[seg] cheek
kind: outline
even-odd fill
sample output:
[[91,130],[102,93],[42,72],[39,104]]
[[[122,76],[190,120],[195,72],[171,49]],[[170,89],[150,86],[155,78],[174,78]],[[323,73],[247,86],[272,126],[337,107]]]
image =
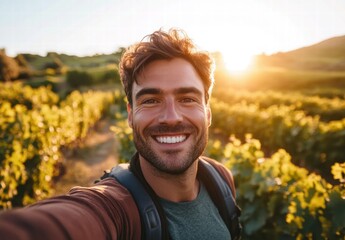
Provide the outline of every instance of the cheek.
[[209,120],[209,116],[208,111],[203,108],[192,108],[190,109],[186,109],[184,112],[185,119],[186,119],[195,125],[205,125],[208,127],[210,122]]
[[132,114],[132,124],[137,126],[137,128],[143,128],[154,122],[158,117],[159,111],[151,109],[144,109],[138,108],[134,110]]
[[210,127],[212,122],[212,113],[210,108],[207,108],[206,111],[207,123],[207,127]]
[[127,115],[128,113],[127,120],[128,124],[130,128],[133,128],[132,121],[133,115],[132,108],[130,104],[127,104]]

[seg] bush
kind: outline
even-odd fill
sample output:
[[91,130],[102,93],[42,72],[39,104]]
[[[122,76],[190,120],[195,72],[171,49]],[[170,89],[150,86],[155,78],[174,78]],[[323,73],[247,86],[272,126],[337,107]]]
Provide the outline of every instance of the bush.
[[293,162],[300,167],[304,167],[321,175],[328,181],[333,182],[334,180],[330,172],[331,166],[338,162],[344,162],[345,137],[343,137],[345,132],[345,118],[337,121],[325,122],[320,121],[319,116],[307,116],[304,111],[299,110],[295,110],[293,106],[278,105],[274,105],[268,108],[260,109],[256,103],[248,104],[244,102],[233,104],[222,102],[214,98],[211,103],[213,115],[212,122],[211,131],[215,132],[227,139],[232,133],[244,141],[244,137],[248,132],[256,138],[260,140],[266,152],[272,152],[282,148],[289,152],[293,157]]
[[92,75],[84,71],[80,71],[74,70],[72,71],[68,71],[66,75],[66,81],[70,86],[74,88],[78,88],[82,86],[89,86],[93,83],[94,79],[93,79]]
[[16,61],[12,58],[7,56],[5,50],[6,49],[0,49],[0,81],[8,82],[13,80],[17,78],[19,74],[19,67]]
[[[117,92],[88,92],[82,93],[75,91],[59,104],[55,94],[48,89],[43,87],[34,90],[27,86],[23,88],[14,89],[18,92],[22,89],[24,98],[17,102],[12,102],[12,97],[15,93],[3,86],[1,86],[4,91],[0,91],[0,99],[3,98],[0,104],[0,208],[8,208],[26,205],[49,196],[52,191],[51,186],[52,178],[57,174],[55,167],[61,156],[60,148],[73,146],[87,135],[89,129],[103,116],[104,112],[108,111],[111,105],[119,95]],[[26,99],[26,96],[31,96],[31,102]],[[31,106],[27,108],[24,104]]]
[[316,174],[310,174],[307,170],[298,167],[291,163],[291,157],[285,150],[281,149],[276,152],[270,157],[266,157],[262,151],[260,142],[247,136],[246,142],[242,144],[239,140],[234,138],[225,146],[219,148],[219,142],[215,141],[209,148],[211,151],[214,144],[213,156],[223,160],[228,168],[232,171],[237,187],[237,201],[242,209],[241,221],[244,227],[243,239],[345,239],[345,195],[344,186],[345,164],[335,164],[332,168],[333,177],[339,180],[342,179],[342,185],[333,186]]
[[109,70],[105,71],[102,77],[102,82],[116,83],[120,83],[120,76],[118,71],[117,69],[115,70]]

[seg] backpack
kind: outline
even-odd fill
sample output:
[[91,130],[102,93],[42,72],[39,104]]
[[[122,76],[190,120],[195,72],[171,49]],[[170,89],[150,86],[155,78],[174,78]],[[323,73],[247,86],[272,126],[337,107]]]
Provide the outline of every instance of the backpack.
[[[164,215],[157,205],[159,205],[153,199],[152,194],[142,182],[131,168],[131,165],[127,163],[122,163],[115,167],[110,172],[106,172],[100,179],[104,179],[108,177],[113,177],[122,185],[126,187],[133,197],[137,206],[140,216],[143,234],[142,233],[142,239],[158,240],[164,239],[168,239],[168,237],[162,237],[167,235],[167,228]],[[242,228],[239,219],[241,212],[240,208],[237,205],[233,196],[229,185],[225,181],[220,174],[211,164],[200,158],[198,174],[219,211],[222,218],[229,230],[232,240],[240,239],[241,232]]]

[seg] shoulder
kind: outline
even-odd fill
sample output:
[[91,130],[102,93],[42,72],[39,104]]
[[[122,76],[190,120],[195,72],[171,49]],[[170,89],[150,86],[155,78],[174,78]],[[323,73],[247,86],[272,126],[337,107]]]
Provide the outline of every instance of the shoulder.
[[236,196],[235,185],[234,181],[233,176],[230,170],[227,168],[221,163],[213,159],[203,156],[200,157],[200,158],[211,164],[221,175],[230,187],[232,191],[232,193],[234,197]]
[[[141,226],[139,213],[134,200],[129,191],[125,188],[113,178],[107,178],[90,187],[75,187],[71,189],[67,195],[63,198],[69,202],[68,206],[76,212],[75,216],[66,213],[65,218],[69,216],[74,219],[73,223],[78,220],[87,224],[88,228],[95,228],[91,225],[99,225],[98,227],[108,234],[105,234],[112,239],[121,239],[121,236],[127,239],[135,239],[141,235]],[[83,226],[79,226],[79,228],[86,228]]]
[[123,186],[113,178],[109,177],[102,180],[90,187],[75,187],[70,190],[69,195],[76,196],[88,195],[88,197],[92,199],[95,198],[102,197],[102,199],[120,202],[125,201],[129,201],[130,204],[135,204],[133,199],[129,191]]
[[139,213],[137,209],[135,201],[132,196],[130,192],[123,186],[113,178],[109,177],[102,180],[91,187],[75,187],[70,190],[69,195],[82,199],[85,198],[89,201],[103,209],[110,212],[107,214],[113,215],[117,215],[116,218],[117,220],[122,219],[125,223],[126,221],[135,222],[139,222],[140,226],[140,220]]
[[116,232],[117,239],[122,239],[122,237],[126,239],[135,239],[140,238],[141,232],[141,226],[139,213],[135,202],[129,191],[113,178],[108,177],[90,187],[76,187],[71,189],[68,195],[81,199],[87,199],[88,203],[92,206],[94,212],[99,216],[101,216],[104,228],[108,229],[107,232]]

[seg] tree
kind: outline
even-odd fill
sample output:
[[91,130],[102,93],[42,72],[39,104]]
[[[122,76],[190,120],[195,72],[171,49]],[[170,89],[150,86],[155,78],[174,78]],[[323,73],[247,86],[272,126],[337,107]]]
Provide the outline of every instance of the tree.
[[19,67],[17,63],[14,59],[7,56],[6,53],[5,49],[0,49],[0,81],[8,82],[12,80],[17,78],[19,74]]
[[24,55],[23,54],[19,54],[14,58],[17,63],[19,67],[19,72],[18,79],[29,79],[32,74],[32,70],[30,68],[29,64],[26,59]]
[[71,87],[76,88],[83,86],[88,86],[92,84],[93,80],[93,79],[92,75],[86,72],[82,71],[72,70],[74,71],[68,71],[66,77],[66,81]]
[[59,57],[57,53],[53,52],[49,52],[46,57],[47,59],[51,59],[51,60],[44,64],[43,69],[46,70],[51,69],[57,74],[61,74],[65,72],[65,66]]

